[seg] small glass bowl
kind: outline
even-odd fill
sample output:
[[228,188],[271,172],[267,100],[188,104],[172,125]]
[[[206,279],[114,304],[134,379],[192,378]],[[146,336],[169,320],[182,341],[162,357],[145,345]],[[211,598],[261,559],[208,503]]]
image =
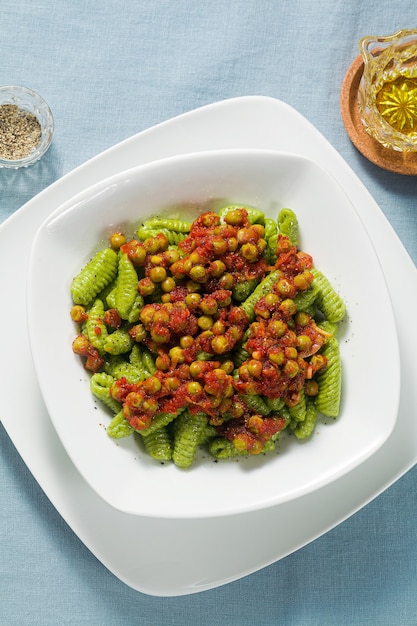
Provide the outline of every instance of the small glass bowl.
[[36,117],[41,127],[41,137],[37,144],[27,156],[17,159],[8,159],[0,156],[0,168],[5,168],[16,169],[29,166],[38,161],[45,153],[48,149],[52,141],[54,130],[54,120],[50,108],[41,96],[31,89],[20,86],[2,86],[0,89],[0,105],[14,105],[26,112],[30,113]]

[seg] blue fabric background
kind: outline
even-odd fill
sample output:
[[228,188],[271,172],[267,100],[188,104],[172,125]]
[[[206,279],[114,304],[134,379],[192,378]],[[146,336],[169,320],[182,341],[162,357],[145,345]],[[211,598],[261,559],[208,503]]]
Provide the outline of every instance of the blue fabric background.
[[[208,0],[204,3],[179,0],[2,0],[0,26],[0,83],[29,85],[44,96],[53,110],[57,130],[52,147],[42,161],[26,171],[0,171],[0,222],[9,216],[34,195],[84,161],[125,138],[176,115],[225,98],[244,95],[266,95],[282,99],[308,118],[334,145],[372,193],[416,263],[417,257],[417,178],[388,173],[367,162],[349,142],[339,112],[340,87],[348,67],[358,53],[358,41],[363,35],[387,35],[401,28],[417,28],[416,0],[316,0]],[[201,594],[177,598],[153,598],[131,590],[107,571],[74,535],[43,494],[0,425],[0,623],[10,626],[135,626],[253,625],[316,626],[415,626],[417,622],[417,467],[366,507],[320,539],[279,562],[241,580]],[[7,294],[2,294],[2,306],[8,306]]]

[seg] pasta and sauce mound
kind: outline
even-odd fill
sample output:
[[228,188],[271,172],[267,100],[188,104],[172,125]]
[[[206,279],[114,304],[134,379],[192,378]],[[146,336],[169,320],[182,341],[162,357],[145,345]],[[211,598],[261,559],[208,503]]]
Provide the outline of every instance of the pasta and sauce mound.
[[339,412],[341,389],[341,365],[337,335],[338,325],[345,315],[345,304],[325,276],[314,266],[312,256],[298,249],[298,220],[292,209],[282,209],[276,221],[255,208],[230,204],[217,212],[205,211],[191,223],[165,217],[155,217],[145,221],[129,241],[122,232],[113,233],[106,248],[97,252],[71,283],[73,304],[71,316],[79,331],[73,342],[73,351],[82,357],[86,369],[91,372],[91,392],[114,414],[107,428],[108,435],[116,439],[136,433],[150,456],[162,462],[172,460],[178,467],[189,468],[199,447],[205,447],[216,460],[265,453],[274,449],[279,435],[286,429],[298,439],[306,439],[312,434],[319,414],[336,418]]

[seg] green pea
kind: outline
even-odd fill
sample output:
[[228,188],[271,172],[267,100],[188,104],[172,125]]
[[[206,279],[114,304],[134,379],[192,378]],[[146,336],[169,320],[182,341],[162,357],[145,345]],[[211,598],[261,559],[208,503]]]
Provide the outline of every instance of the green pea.
[[205,330],[209,330],[213,325],[214,321],[212,317],[206,315],[202,315],[198,320],[198,325],[200,329]]
[[297,346],[300,351],[303,351],[308,350],[312,347],[312,342],[311,338],[307,335],[299,335],[297,338]]
[[203,265],[195,265],[190,269],[189,274],[191,279],[197,282],[205,282],[207,279],[207,273]]
[[159,283],[163,282],[166,278],[167,276],[166,271],[164,267],[157,266],[150,268],[149,274],[149,278],[155,283]]
[[164,292],[167,293],[171,292],[176,286],[175,280],[171,277],[166,277],[161,283],[161,287]]

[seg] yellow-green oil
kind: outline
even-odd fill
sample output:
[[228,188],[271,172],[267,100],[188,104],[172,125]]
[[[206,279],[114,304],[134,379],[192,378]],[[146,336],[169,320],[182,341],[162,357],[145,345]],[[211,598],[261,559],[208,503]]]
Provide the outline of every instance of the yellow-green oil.
[[393,80],[385,82],[377,93],[376,100],[376,105],[381,116],[396,130],[404,134],[409,134],[417,131],[417,78],[405,75],[401,75]]

